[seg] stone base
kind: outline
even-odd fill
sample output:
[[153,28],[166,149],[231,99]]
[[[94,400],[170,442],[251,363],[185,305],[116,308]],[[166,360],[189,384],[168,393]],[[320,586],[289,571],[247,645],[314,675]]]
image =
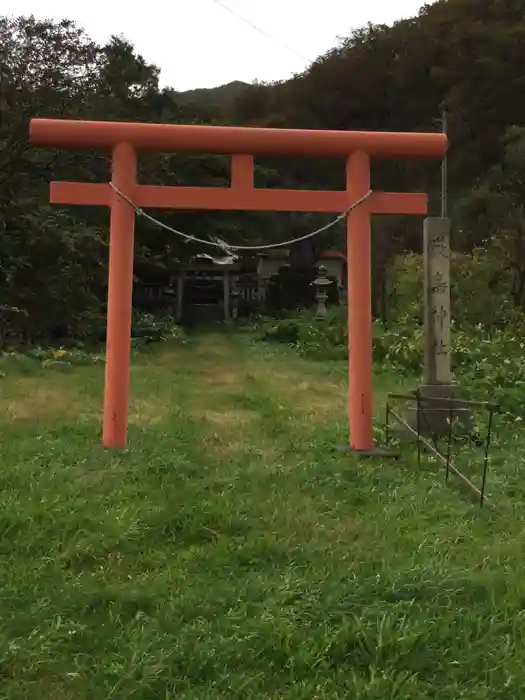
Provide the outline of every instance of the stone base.
[[357,450],[346,445],[341,445],[334,448],[335,452],[343,453],[354,454],[361,458],[378,458],[399,459],[400,456],[398,451],[387,448],[375,446],[367,450]]
[[469,405],[459,398],[457,386],[450,384],[438,384],[436,385],[422,385],[419,390],[421,398],[419,407],[416,399],[407,410],[404,416],[407,422],[416,432],[419,426],[419,433],[423,436],[444,437],[449,435],[449,422],[451,418],[454,426],[461,425],[466,432],[471,432],[474,426]]

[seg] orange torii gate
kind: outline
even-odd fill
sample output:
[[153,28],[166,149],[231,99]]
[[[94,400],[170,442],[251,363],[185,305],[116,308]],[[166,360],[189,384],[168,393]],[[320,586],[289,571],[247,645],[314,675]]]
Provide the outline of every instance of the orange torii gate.
[[[125,449],[127,442],[135,211],[125,197],[141,208],[177,208],[183,210],[255,210],[341,213],[370,193],[370,158],[443,158],[448,146],[445,134],[330,131],[83,121],[79,120],[33,119],[30,125],[30,140],[33,145],[44,147],[107,149],[112,151],[112,183],[119,193],[107,183],[51,182],[49,199],[53,204],[106,206],[110,208],[110,233],[106,365],[102,442],[104,447]],[[427,215],[427,195],[419,194],[376,192],[347,215],[350,449],[366,454],[373,451],[372,426],[372,329],[370,268],[371,254],[371,214]],[[137,155],[139,151],[212,153],[232,155],[231,187],[227,188],[154,186],[137,184]],[[347,164],[346,191],[270,190],[254,188],[254,157],[262,155],[308,155],[345,157]]]

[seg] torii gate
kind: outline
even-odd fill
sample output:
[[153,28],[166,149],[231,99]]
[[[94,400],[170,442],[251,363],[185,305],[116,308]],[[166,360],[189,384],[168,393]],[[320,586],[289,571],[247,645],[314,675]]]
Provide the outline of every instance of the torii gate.
[[[343,212],[370,192],[370,159],[404,157],[444,158],[448,145],[445,134],[297,130],[262,128],[156,124],[46,119],[32,119],[30,126],[30,143],[43,147],[109,149],[112,153],[112,184],[138,207],[173,208],[184,210],[239,210],[321,212]],[[51,182],[50,202],[54,204],[106,206],[110,208],[110,232],[106,364],[102,443],[105,448],[125,449],[127,442],[135,213],[133,207],[107,183]],[[367,454],[373,450],[372,427],[372,324],[371,301],[371,214],[427,215],[427,194],[376,192],[349,213],[347,219],[349,391],[350,449]],[[269,190],[253,188],[254,155],[305,155],[345,157],[347,162],[346,191]],[[185,187],[140,185],[136,182],[138,151],[214,153],[232,155],[231,187]]]

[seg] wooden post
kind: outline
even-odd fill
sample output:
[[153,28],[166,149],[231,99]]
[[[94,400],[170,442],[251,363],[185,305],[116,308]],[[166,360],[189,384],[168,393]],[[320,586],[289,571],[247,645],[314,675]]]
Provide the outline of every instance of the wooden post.
[[229,323],[231,320],[230,288],[230,273],[228,269],[225,269],[223,273],[223,294],[224,316],[225,323]]
[[183,300],[184,290],[185,272],[180,270],[177,280],[176,305],[176,322],[181,324],[183,312]]
[[[133,207],[116,192],[113,192],[111,204],[109,268],[107,316],[106,364],[102,443],[105,448],[126,449],[127,439],[131,337],[132,297],[134,249],[134,225],[135,215]],[[120,143],[114,147],[112,155],[112,183],[132,199],[136,181],[136,154],[134,148],[127,143]]]

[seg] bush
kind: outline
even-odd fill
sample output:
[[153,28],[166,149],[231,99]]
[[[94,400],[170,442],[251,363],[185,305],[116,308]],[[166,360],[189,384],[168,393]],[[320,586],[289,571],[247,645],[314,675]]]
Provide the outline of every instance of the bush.
[[185,334],[182,328],[174,322],[172,315],[168,314],[156,314],[134,311],[132,321],[132,338],[136,345],[137,341],[145,343],[159,342],[176,339],[181,340],[184,338]]
[[[472,327],[480,323],[486,328],[504,328],[509,322],[514,323],[522,316],[513,306],[510,290],[511,281],[507,273],[502,270],[499,259],[495,258],[493,252],[482,249],[475,249],[471,255],[453,253],[451,264],[451,284],[452,316],[459,328]],[[388,320],[393,323],[404,322],[408,318],[423,323],[423,259],[421,255],[411,253],[398,257],[388,270],[387,290],[391,303]]]
[[287,317],[280,320],[262,321],[257,330],[258,339],[270,342],[282,343],[292,347],[300,353],[318,359],[343,359],[347,357],[346,307],[334,307],[329,310],[327,318],[323,321],[316,320],[313,312],[308,311],[292,317]]
[[[5,351],[0,354],[0,378],[8,374],[29,374],[45,369],[60,371],[66,371],[74,366],[86,366],[105,362],[105,350],[99,345],[95,347],[78,341],[65,347],[36,346],[25,350],[17,350]],[[132,322],[132,346],[136,353],[146,345],[156,342],[161,342],[169,340],[177,340],[184,343],[186,336],[182,328],[176,325],[169,315],[156,316],[148,313],[134,312]]]
[[[525,404],[522,399],[525,386],[525,326],[512,329],[490,330],[479,324],[465,329],[453,328],[452,339],[452,368],[456,379],[460,384],[464,395],[483,400],[499,402],[504,412],[515,417],[525,416]],[[386,328],[378,323],[375,330],[374,349],[374,360],[386,368],[393,368],[403,373],[416,376],[421,373],[423,358],[423,333],[421,328],[408,324]]]
[[[509,417],[525,418],[525,403],[522,398],[525,385],[525,315],[513,306],[507,278],[493,251],[477,249],[470,255],[455,254],[452,261],[452,369],[464,395],[483,400],[498,401]],[[375,321],[373,328],[373,351],[375,364],[383,370],[392,370],[413,378],[416,387],[423,368],[424,334],[422,322],[423,269],[421,255],[409,254],[396,259],[389,272],[389,291],[393,301],[388,322]],[[326,321],[317,321],[311,312],[258,325],[258,337],[267,341],[287,344],[306,356],[318,359],[347,359],[347,313],[344,307],[330,309]]]
[[[454,323],[452,336],[453,372],[465,396],[482,400],[498,401],[509,419],[525,417],[525,403],[523,399],[525,384],[525,324],[511,329],[489,330],[480,324],[460,329]],[[263,323],[258,330],[259,339],[269,342],[283,343],[293,348],[303,355],[314,359],[329,360],[347,360],[347,331],[346,314],[337,309],[325,322],[315,320],[311,313],[276,321]],[[416,387],[423,370],[424,337],[423,330],[413,316],[405,315],[395,325],[376,322],[373,329],[373,350],[375,366],[385,371],[396,371],[413,379]]]

